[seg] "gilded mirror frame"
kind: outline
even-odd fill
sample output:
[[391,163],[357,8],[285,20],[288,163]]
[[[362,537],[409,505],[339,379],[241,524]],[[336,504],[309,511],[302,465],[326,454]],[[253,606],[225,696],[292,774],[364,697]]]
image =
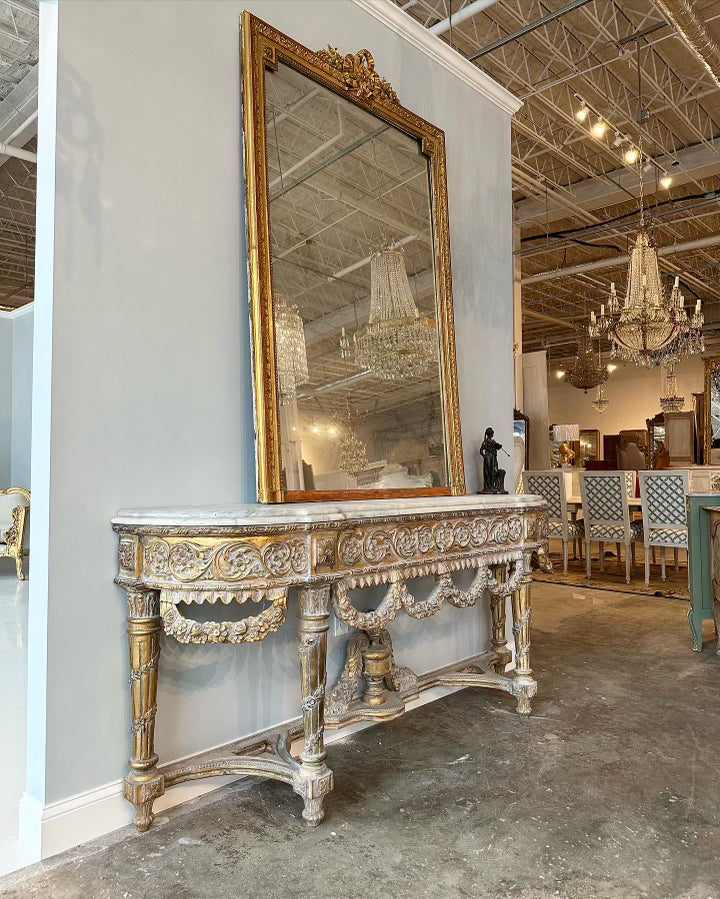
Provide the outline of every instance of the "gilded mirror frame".
[[711,421],[711,379],[713,370],[720,367],[720,355],[704,358],[704,424],[703,447],[703,461],[706,465],[711,464],[712,432]]
[[[246,11],[242,19],[242,49],[243,118],[250,298],[254,389],[258,502],[311,501],[465,494],[465,488],[457,380],[450,258],[446,163],[444,132],[401,105],[391,85],[374,71],[373,57],[366,49],[343,57],[335,48],[313,52]],[[429,162],[435,270],[435,302],[439,349],[443,429],[448,486],[443,487],[318,491],[287,490],[283,487],[274,326],[272,310],[272,270],[266,144],[265,69],[276,70],[280,61],[417,139]]]

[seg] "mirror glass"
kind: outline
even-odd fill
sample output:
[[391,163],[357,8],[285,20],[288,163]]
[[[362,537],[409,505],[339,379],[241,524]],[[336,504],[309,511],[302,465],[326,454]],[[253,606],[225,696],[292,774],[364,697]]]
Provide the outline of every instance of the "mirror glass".
[[580,463],[583,467],[587,461],[597,461],[599,458],[599,444],[600,434],[598,429],[580,429]]
[[278,406],[280,413],[282,477],[285,490],[326,491],[447,486],[448,474],[444,441],[429,161],[418,140],[279,61],[276,71],[265,71],[265,118]]
[[[713,379],[711,376],[710,385],[709,409],[710,415],[710,459],[706,461],[712,464],[716,464],[720,463],[720,392],[713,383]],[[716,364],[713,368],[713,373],[717,366]]]

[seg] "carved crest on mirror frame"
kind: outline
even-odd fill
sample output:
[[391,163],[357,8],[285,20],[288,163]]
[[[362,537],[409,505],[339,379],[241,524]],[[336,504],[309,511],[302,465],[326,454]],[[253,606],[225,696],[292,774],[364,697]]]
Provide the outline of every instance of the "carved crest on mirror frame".
[[317,53],[319,59],[340,73],[344,83],[350,93],[360,98],[387,104],[399,104],[398,96],[388,81],[380,76],[374,69],[374,60],[372,54],[367,49],[363,49],[356,53],[343,55],[335,48],[328,46],[327,50],[322,50]]

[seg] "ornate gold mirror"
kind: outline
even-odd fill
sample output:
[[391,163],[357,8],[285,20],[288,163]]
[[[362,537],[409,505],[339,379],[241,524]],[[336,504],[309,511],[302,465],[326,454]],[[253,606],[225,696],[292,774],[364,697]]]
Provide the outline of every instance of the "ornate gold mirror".
[[704,421],[704,449],[703,460],[705,464],[720,464],[720,356],[705,358]]
[[373,58],[366,49],[343,57],[334,49],[313,53],[246,12],[243,16],[243,80],[245,157],[259,501],[266,502],[421,495],[444,495],[465,493],[458,405],[451,287],[444,132],[402,107],[391,86],[375,72]]

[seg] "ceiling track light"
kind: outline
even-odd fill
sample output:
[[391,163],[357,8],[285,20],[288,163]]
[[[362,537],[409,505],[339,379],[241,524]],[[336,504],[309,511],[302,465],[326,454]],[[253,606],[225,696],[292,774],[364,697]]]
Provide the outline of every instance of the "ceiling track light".
[[593,125],[591,129],[593,135],[597,138],[602,138],[605,134],[607,130],[607,123],[599,116],[597,120]]
[[[576,99],[580,101],[580,106],[575,113],[575,118],[580,122],[585,122],[591,115],[596,118],[595,122],[590,126],[590,134],[597,139],[603,138],[610,127],[614,132],[614,139],[612,145],[613,149],[620,149],[626,142],[629,146],[623,155],[625,163],[629,165],[635,165],[641,161],[641,154],[628,135],[616,129],[591,107],[579,95],[575,94]],[[661,178],[660,182],[664,189],[668,189],[671,183],[669,174],[662,169],[656,161],[650,157],[645,157],[643,161],[646,171],[650,171],[654,167],[659,171]],[[673,162],[673,166],[679,163]]]

